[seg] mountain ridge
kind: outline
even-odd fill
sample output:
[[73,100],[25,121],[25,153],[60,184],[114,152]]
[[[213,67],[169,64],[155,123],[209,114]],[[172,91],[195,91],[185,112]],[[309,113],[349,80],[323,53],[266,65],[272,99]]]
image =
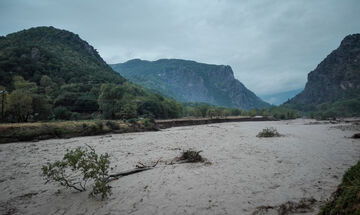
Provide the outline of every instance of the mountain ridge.
[[234,74],[230,66],[226,65],[219,65],[200,63],[192,60],[174,59],[161,59],[154,61],[149,61],[138,59],[133,59],[124,63],[116,64],[109,64],[113,69],[128,79],[145,87],[154,90],[183,102],[203,102],[219,106],[234,107],[239,107],[245,109],[260,108],[270,106],[245,87],[239,80],[235,79]]
[[312,71],[308,75],[308,80],[303,91],[290,100],[287,104],[304,105],[315,105],[327,102],[334,102],[340,99],[352,97],[354,95],[359,95],[360,85],[360,34],[350,34],[342,40],[338,48],[334,50]]

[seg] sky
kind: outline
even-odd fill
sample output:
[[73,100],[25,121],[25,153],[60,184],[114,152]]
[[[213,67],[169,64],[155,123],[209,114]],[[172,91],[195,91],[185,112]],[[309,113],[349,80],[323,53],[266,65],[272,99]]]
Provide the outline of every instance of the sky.
[[307,74],[314,69],[330,52],[338,47],[341,41],[347,34],[360,33],[360,0],[221,0],[69,0],[0,0],[0,36],[32,27],[41,26],[50,26],[71,31],[75,33],[95,47],[107,63],[121,63],[134,58],[138,58],[146,60],[156,60],[162,58],[172,58],[192,60],[204,63],[230,65],[234,72],[235,77],[251,90],[261,96],[299,89],[304,87],[307,79]]

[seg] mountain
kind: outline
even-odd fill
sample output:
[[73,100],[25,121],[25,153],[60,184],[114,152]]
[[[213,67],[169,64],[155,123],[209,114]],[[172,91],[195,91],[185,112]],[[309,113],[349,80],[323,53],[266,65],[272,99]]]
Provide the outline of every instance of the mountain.
[[338,48],[330,53],[316,68],[308,74],[308,80],[303,91],[288,102],[288,104],[299,105],[315,105],[323,103],[330,103],[338,101],[340,99],[352,99],[360,96],[360,34],[353,34],[345,37]]
[[7,86],[12,82],[13,75],[20,75],[26,80],[38,83],[43,75],[48,75],[55,83],[108,83],[108,82],[120,84],[127,81],[111,69],[100,56],[94,48],[74,33],[64,30],[60,30],[53,27],[36,27],[10,34],[5,37],[0,37],[0,78],[0,85]]
[[182,106],[175,101],[150,92],[136,85],[129,82],[107,64],[93,47],[74,33],[52,27],[35,27],[0,37],[0,90],[4,89],[8,92],[7,96],[5,120],[11,122],[18,121],[60,119],[83,119],[98,118],[100,114],[105,118],[116,119],[128,119],[140,116],[148,116],[158,118],[172,118],[182,116]]
[[297,90],[293,90],[277,93],[272,94],[260,95],[259,97],[265,101],[273,105],[280,105],[292,98],[302,91],[304,89],[295,89]]
[[245,109],[259,108],[268,107],[269,105],[258,97],[244,86],[241,82],[234,78],[233,72],[230,66],[205,64],[187,60],[171,59],[162,59],[155,61],[147,61],[138,59],[134,59],[124,63],[109,65],[116,71],[128,79],[145,87],[183,102],[202,102],[220,106],[231,107],[237,107]]

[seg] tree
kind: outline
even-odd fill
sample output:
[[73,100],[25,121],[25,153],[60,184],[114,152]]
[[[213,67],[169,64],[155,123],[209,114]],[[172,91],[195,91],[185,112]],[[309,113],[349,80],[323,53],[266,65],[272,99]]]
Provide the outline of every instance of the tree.
[[42,95],[35,94],[31,96],[32,98],[32,106],[34,119],[35,121],[42,120],[48,120],[51,114],[52,105],[51,105],[49,101],[46,97]]
[[231,115],[231,110],[227,109],[226,108],[223,112],[223,114],[225,118]]
[[43,75],[40,80],[40,86],[45,87],[51,87],[53,84],[52,80],[49,76],[45,75]]
[[32,104],[33,100],[31,96],[29,94],[22,90],[14,90],[8,97],[8,102],[7,100],[8,108],[8,112],[19,122],[26,122],[29,118],[32,113],[33,113]]
[[140,115],[143,115],[151,117],[160,118],[163,116],[163,109],[161,103],[157,101],[151,100],[147,100],[139,106],[138,110]]
[[208,109],[206,113],[206,116],[212,118],[216,115],[216,113],[215,109],[211,108],[212,109]]
[[27,81],[21,76],[14,76],[13,79],[13,85],[16,90],[23,90],[28,92],[29,93],[35,93],[37,91],[37,87],[36,83]]
[[88,146],[89,149],[79,147],[74,150],[67,150],[67,152],[64,156],[63,160],[52,162],[54,163],[48,163],[42,167],[42,174],[46,181],[58,182],[59,184],[68,188],[72,188],[76,190],[81,192],[86,190],[86,186],[87,182],[91,181],[93,182],[91,194],[93,196],[100,195],[102,200],[107,197],[111,194],[111,188],[108,184],[110,164],[109,156],[107,153],[98,155],[92,147]]
[[121,104],[120,100],[121,100],[124,94],[124,89],[120,86],[113,84],[103,84],[100,90],[100,94],[98,100],[99,108],[102,112],[104,118],[107,119],[113,119],[120,118],[121,114],[120,115],[121,109]]
[[55,85],[50,77],[46,75],[43,75],[40,80],[40,85],[44,90],[45,94],[49,94],[53,89],[54,85]]
[[67,108],[63,106],[59,106],[55,108],[53,112],[54,114],[55,119],[60,120],[67,120],[71,119],[72,115],[72,112],[67,109]]

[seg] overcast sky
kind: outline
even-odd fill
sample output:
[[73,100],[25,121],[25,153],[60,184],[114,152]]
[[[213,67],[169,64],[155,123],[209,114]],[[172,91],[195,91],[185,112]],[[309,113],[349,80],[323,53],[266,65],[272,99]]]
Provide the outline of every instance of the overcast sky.
[[3,35],[36,26],[52,26],[71,31],[78,34],[97,49],[107,63],[121,63],[133,58],[139,58],[147,60],[156,60],[160,58],[172,58],[187,59],[205,63],[230,65],[233,69],[236,78],[242,82],[251,90],[259,95],[263,95],[302,88],[306,84],[307,74],[317,66],[330,52],[338,47],[341,41],[346,35],[360,32],[360,0],[261,0],[257,1],[231,0],[132,0],[125,1],[116,0],[0,0],[0,35]]

